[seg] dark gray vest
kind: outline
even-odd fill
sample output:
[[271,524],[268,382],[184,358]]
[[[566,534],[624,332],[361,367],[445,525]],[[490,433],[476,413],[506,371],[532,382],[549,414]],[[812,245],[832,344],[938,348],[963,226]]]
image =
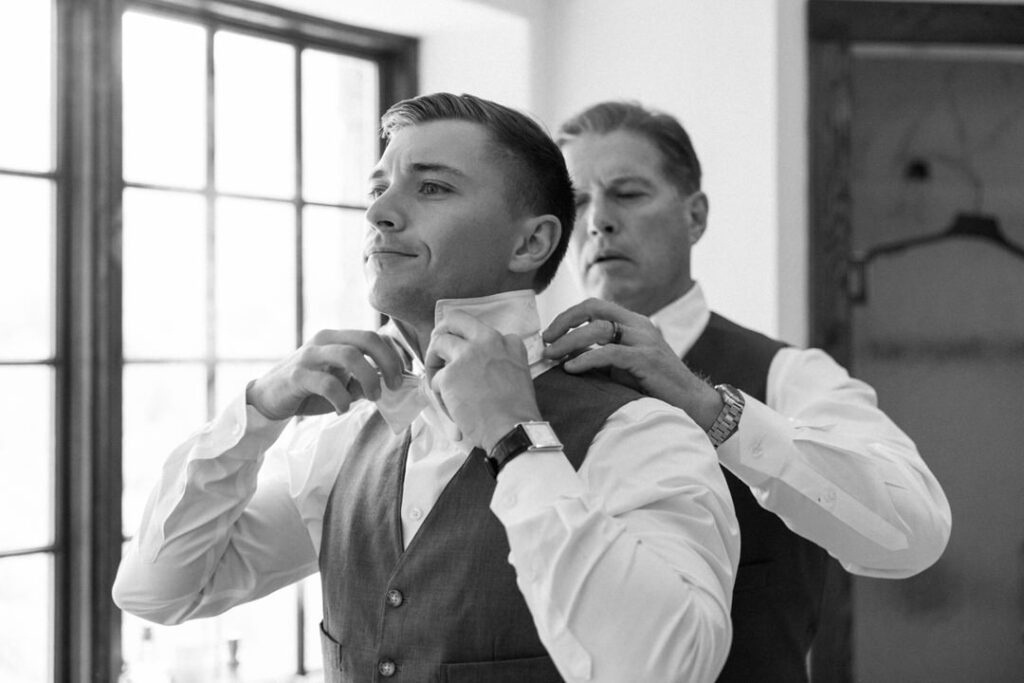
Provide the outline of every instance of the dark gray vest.
[[[823,549],[793,532],[775,515],[760,506],[747,486],[730,472],[725,472],[741,530],[741,555],[732,604],[733,640],[728,660],[718,680],[733,683],[807,681],[806,657],[816,632],[823,591],[827,555]],[[711,382],[732,384],[760,401],[765,401],[768,370],[775,355],[785,344],[739,326],[713,312],[708,327],[683,360],[692,371],[709,378]]]
[[[530,612],[516,585],[515,571],[507,561],[510,552],[504,528],[488,507],[496,485],[479,450],[474,450],[444,490],[407,549],[403,549],[400,514],[409,432],[395,436],[377,412],[363,429],[341,467],[326,508],[320,556],[324,614],[322,637],[326,681],[333,682],[402,680],[420,683],[432,681],[543,682],[562,680],[538,636]],[[566,456],[577,470],[607,416],[640,395],[599,375],[573,376],[556,367],[534,379],[540,413],[550,422],[564,444]]]

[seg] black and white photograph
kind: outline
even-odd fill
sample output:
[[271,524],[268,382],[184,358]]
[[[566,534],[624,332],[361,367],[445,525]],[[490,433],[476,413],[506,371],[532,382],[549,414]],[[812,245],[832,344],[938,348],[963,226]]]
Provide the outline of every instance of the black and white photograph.
[[1018,683],[1024,680],[1024,1],[917,0],[0,0],[0,683]]

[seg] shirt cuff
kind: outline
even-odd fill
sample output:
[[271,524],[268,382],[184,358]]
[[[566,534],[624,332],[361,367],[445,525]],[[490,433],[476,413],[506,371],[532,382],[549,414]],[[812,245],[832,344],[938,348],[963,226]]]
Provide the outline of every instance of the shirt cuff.
[[786,466],[788,449],[792,446],[795,435],[795,429],[790,420],[782,416],[761,402],[744,393],[745,405],[737,432],[717,449],[720,462],[750,486],[757,486],[771,478],[778,478]]
[[511,526],[527,520],[560,500],[580,497],[584,489],[581,481],[562,451],[527,452],[508,462],[499,475],[491,503],[491,510],[505,526]]
[[244,390],[230,402],[224,411],[204,426],[201,430],[194,451],[194,458],[207,458],[220,456],[237,447],[243,438],[256,447],[256,452],[261,453],[275,442],[290,420],[272,420],[265,417],[254,407],[246,403],[246,398]]

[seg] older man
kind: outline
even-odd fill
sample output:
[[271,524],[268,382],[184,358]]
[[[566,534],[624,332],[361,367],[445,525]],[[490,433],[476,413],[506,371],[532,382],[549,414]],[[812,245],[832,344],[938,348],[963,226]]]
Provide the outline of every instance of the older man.
[[673,117],[632,103],[605,101],[564,122],[557,137],[577,190],[577,225],[569,248],[590,299],[560,314],[544,333],[549,359],[569,358],[563,367],[573,373],[609,367],[613,378],[683,409],[706,430],[725,470],[741,527],[742,552],[732,607],[733,647],[720,681],[806,681],[806,657],[816,631],[823,590],[826,552],[839,559],[848,571],[867,576],[901,578],[925,569],[941,555],[950,534],[950,510],[944,494],[910,439],[877,408],[874,392],[819,350],[800,350],[740,326],[709,310],[700,286],[691,278],[690,251],[705,231],[709,206],[701,187],[701,167],[687,133]]
[[[166,624],[216,614],[320,570],[324,597],[323,648],[327,680],[653,681],[713,679],[722,666],[730,643],[729,603],[738,551],[737,525],[726,484],[704,431],[680,410],[596,375],[571,375],[544,358],[534,295],[548,284],[567,246],[574,213],[571,184],[558,148],[535,123],[510,109],[473,97],[436,94],[398,103],[382,119],[389,145],[372,175],[364,258],[372,303],[392,321],[379,331],[325,330],[255,382],[226,412],[172,453],[117,577],[114,598],[126,610]],[[283,463],[284,476],[256,479],[265,456]],[[302,421],[290,439],[281,432],[294,415],[323,415]]]

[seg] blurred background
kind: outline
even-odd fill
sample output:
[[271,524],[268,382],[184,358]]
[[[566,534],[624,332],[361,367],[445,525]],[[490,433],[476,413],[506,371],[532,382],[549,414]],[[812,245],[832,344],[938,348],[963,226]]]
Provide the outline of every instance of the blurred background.
[[[951,500],[955,529],[946,554],[934,567],[912,579],[884,582],[836,576],[811,666],[815,681],[1020,681],[1024,671],[1024,4],[783,0],[308,0],[4,0],[0,10],[0,387],[0,681],[262,681],[319,681],[319,583],[316,577],[214,619],[163,628],[120,613],[108,598],[114,572],[166,454],[276,361],[321,327],[373,327],[378,317],[366,304],[359,256],[368,172],[380,153],[378,116],[399,98],[442,90],[477,94],[526,111],[553,130],[564,118],[601,99],[635,99],[678,116],[695,141],[712,207],[709,230],[694,253],[695,271],[714,308],[746,325],[794,343],[823,347],[878,389],[880,404],[914,439]],[[562,272],[540,302],[546,319],[580,298],[570,273]]]

